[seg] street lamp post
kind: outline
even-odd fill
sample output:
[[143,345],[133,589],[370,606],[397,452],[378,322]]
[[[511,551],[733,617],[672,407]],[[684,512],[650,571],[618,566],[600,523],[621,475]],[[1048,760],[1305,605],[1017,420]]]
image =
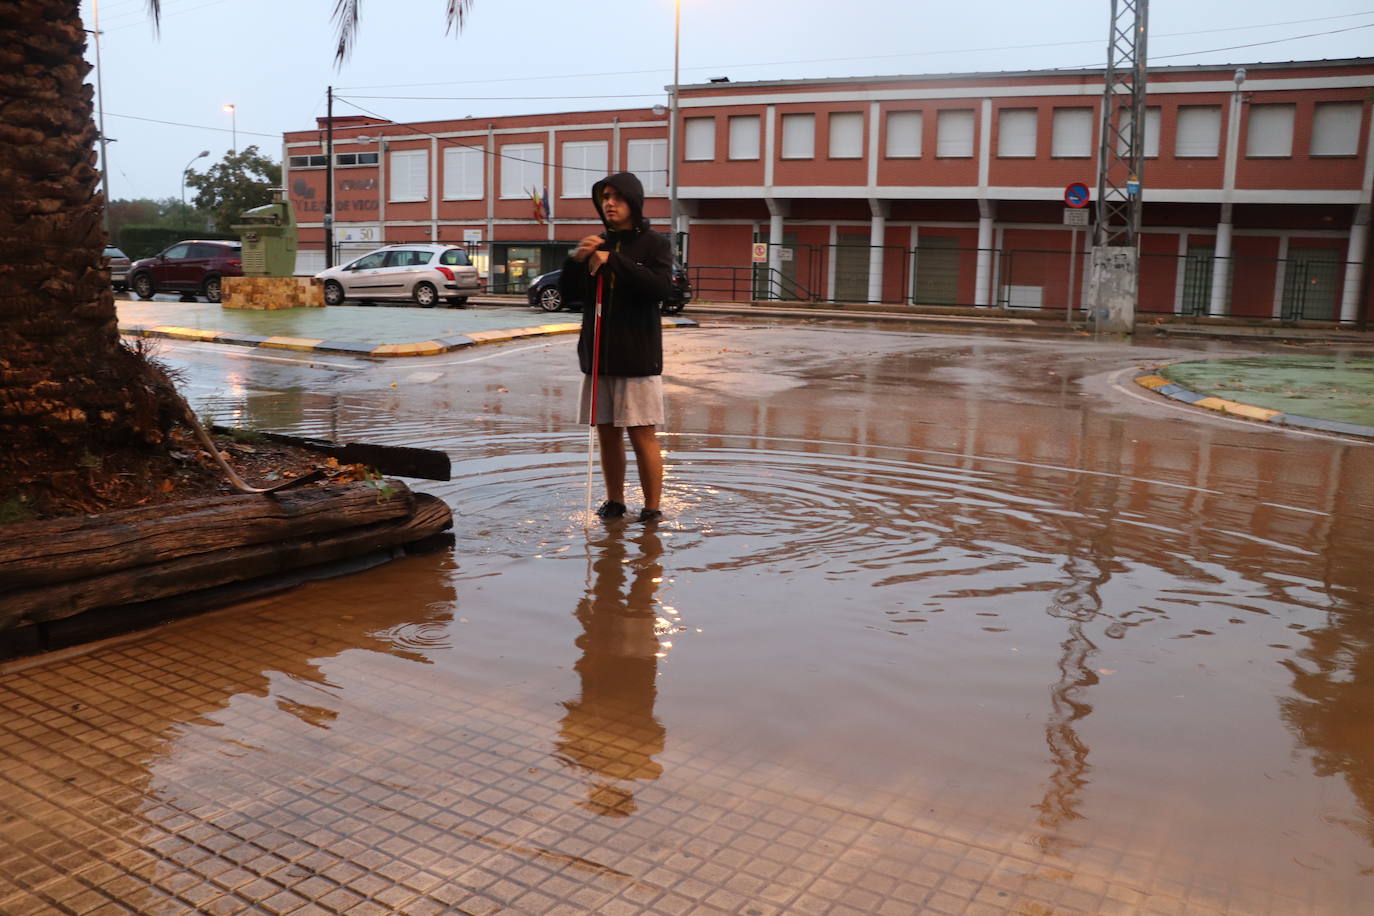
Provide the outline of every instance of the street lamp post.
[[672,253],[675,262],[681,258],[679,247],[680,223],[680,207],[678,197],[678,169],[681,158],[679,154],[679,72],[680,46],[680,14],[681,0],[674,0],[674,69],[671,102],[669,133],[670,212]]
[[223,106],[223,110],[231,114],[231,122],[232,144],[230,152],[234,154],[237,150],[236,125],[236,105],[231,103]]
[[185,199],[185,177],[191,166],[197,159],[205,157],[209,155],[209,150],[203,150],[188,161],[181,174],[181,205],[183,217],[183,230],[187,229],[187,209]]

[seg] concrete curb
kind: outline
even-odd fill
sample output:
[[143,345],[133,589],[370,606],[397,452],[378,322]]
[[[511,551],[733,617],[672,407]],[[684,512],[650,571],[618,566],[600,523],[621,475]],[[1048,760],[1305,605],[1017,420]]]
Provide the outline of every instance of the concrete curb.
[[[579,333],[581,324],[577,322],[542,325],[524,328],[480,331],[400,344],[373,344],[352,340],[285,337],[281,336],[268,337],[172,326],[145,327],[141,326],[119,326],[119,332],[125,335],[252,347],[370,358],[433,356],[481,344],[498,343],[534,337]],[[699,327],[693,319],[679,317],[662,317],[659,322],[664,329]]]
[[1281,425],[1374,439],[1374,427],[1342,421],[1311,418],[1197,393],[1176,384],[1153,372],[1149,372],[1133,377],[1136,384],[1177,401],[1250,419]]

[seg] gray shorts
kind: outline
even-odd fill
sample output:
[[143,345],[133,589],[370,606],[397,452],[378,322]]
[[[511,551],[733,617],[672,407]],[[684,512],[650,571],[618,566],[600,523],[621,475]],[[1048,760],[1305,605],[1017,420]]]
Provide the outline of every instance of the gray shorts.
[[[618,427],[661,426],[664,419],[664,407],[661,376],[626,377],[600,376],[597,385],[597,425],[612,424]],[[579,423],[588,426],[590,419],[591,378],[583,374],[580,394]]]

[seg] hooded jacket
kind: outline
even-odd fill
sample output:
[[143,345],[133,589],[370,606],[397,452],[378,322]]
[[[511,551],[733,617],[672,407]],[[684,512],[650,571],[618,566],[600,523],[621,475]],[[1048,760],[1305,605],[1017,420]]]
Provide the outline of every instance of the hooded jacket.
[[[671,247],[667,238],[649,229],[643,214],[644,187],[634,173],[620,172],[598,181],[592,189],[593,202],[606,227],[602,249],[610,254],[606,263],[594,276],[589,272],[589,261],[566,259],[559,282],[564,301],[584,302],[578,350],[582,373],[591,375],[594,333],[596,282],[602,282],[601,349],[598,372],[607,376],[661,376],[663,365],[659,303],[671,295]],[[607,186],[615,187],[632,212],[632,228],[618,231],[610,228],[601,207],[601,192]]]

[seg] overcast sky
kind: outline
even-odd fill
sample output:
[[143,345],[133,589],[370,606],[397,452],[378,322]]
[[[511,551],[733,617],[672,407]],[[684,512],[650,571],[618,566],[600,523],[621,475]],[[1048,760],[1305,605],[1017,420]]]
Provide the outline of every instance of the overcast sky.
[[[673,65],[673,0],[604,0],[589,4],[558,0],[476,0],[464,32],[445,35],[445,0],[363,0],[359,34],[351,58],[335,69],[334,0],[163,0],[161,34],[155,33],[144,0],[82,0],[88,30],[99,2],[105,114],[113,197],[178,197],[182,168],[203,149],[211,155],[194,163],[197,170],[217,160],[233,146],[232,125],[236,119],[238,148],[254,144],[279,159],[282,131],[308,129],[325,110],[326,86],[371,113],[402,120],[634,107],[664,103]],[[942,0],[682,0],[681,61],[683,84],[726,75],[734,81],[1101,66],[1104,62],[1110,0]],[[1374,0],[1153,0],[1150,11],[1150,64],[1207,64],[1374,56]],[[347,101],[337,101],[336,114],[362,113]],[[235,119],[222,108],[237,105]]]

